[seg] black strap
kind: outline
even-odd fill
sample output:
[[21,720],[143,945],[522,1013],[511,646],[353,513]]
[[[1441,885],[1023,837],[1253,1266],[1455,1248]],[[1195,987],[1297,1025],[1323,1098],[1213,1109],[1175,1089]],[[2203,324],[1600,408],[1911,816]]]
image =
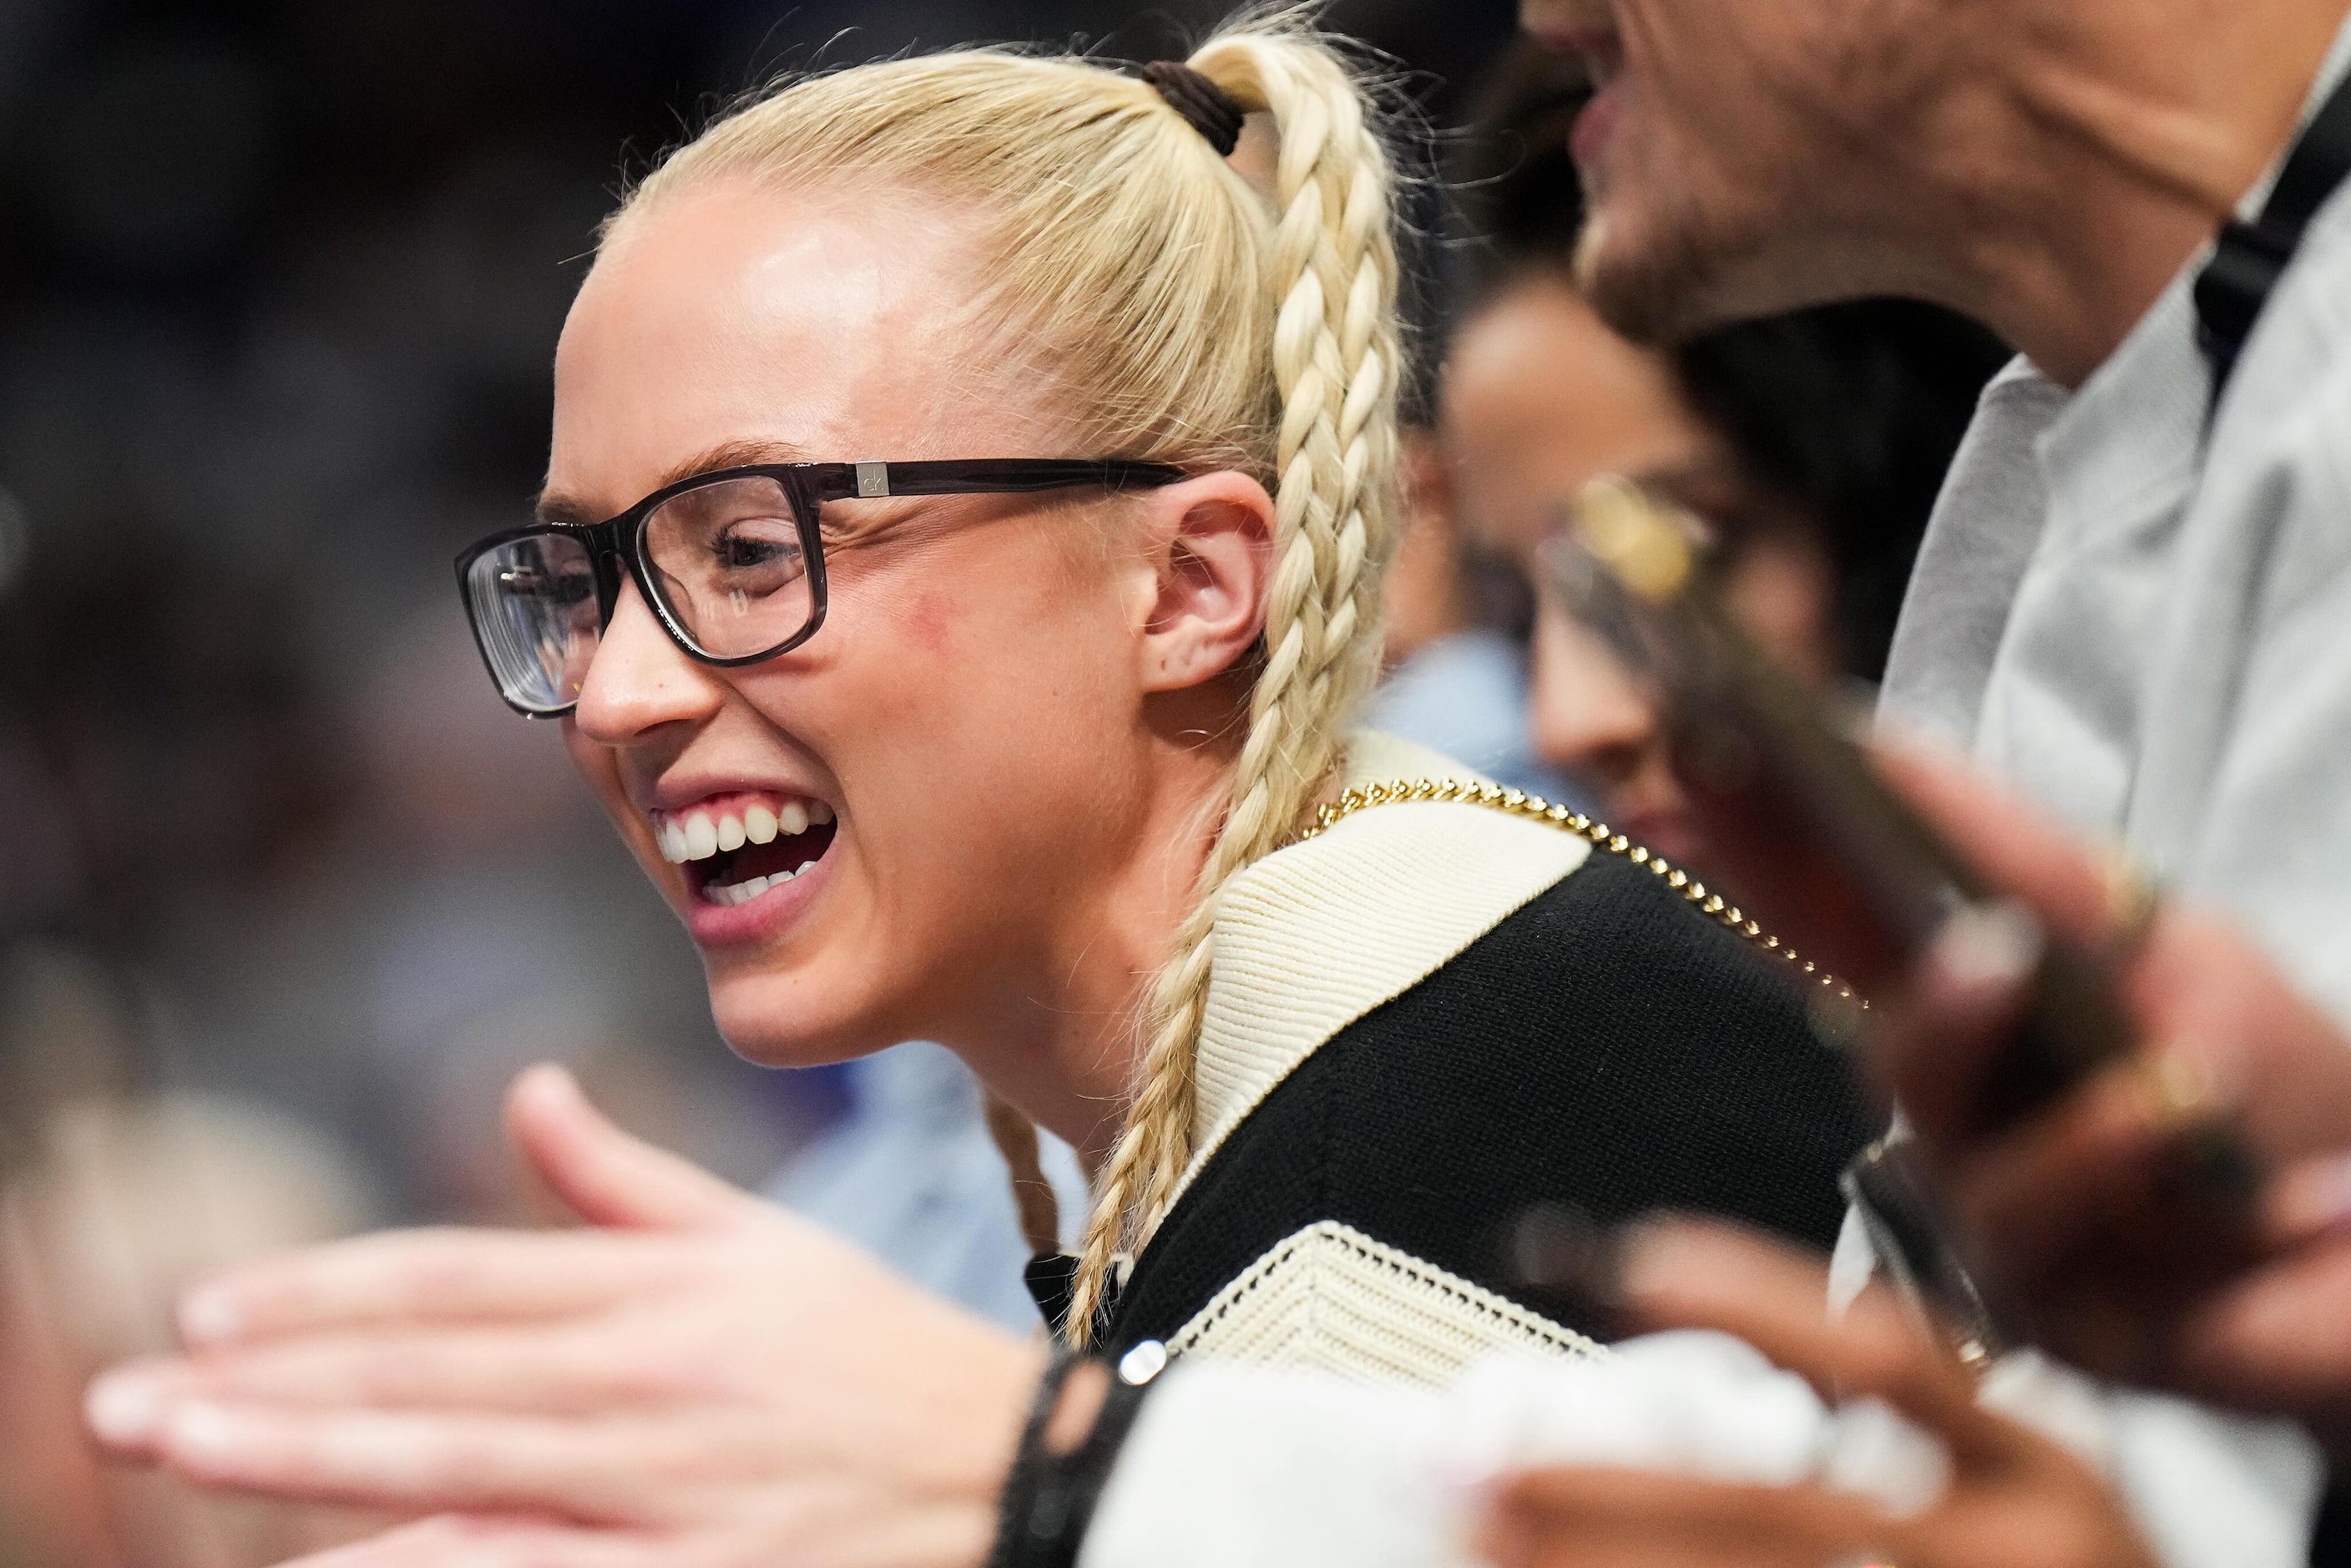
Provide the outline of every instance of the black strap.
[[2262,311],[2302,243],[2310,221],[2351,172],[2351,78],[2335,89],[2298,139],[2259,218],[2251,224],[2233,218],[2222,226],[2215,253],[2197,281],[2194,295],[2199,319],[2199,341],[2213,370],[2212,406],[2217,409],[2239,359]]
[[1059,1406],[1072,1374],[1085,1359],[1057,1348],[1040,1379],[999,1499],[999,1518],[997,1540],[987,1562],[987,1568],[1009,1568],[1025,1539],[1029,1511],[1053,1461],[1044,1447],[1044,1434]]
[[999,1500],[998,1529],[986,1568],[1075,1568],[1092,1517],[1155,1379],[1168,1362],[1163,1347],[1152,1343],[1129,1353],[1110,1374],[1108,1385],[1091,1429],[1072,1449],[1056,1454],[1048,1448],[1047,1432],[1063,1400],[1071,1374],[1085,1359],[1059,1354],[1040,1387]]

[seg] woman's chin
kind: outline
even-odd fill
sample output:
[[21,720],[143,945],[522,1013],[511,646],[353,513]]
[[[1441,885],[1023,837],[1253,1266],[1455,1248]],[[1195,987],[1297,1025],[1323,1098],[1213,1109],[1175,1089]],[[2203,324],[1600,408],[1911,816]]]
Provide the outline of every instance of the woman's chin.
[[803,1068],[828,1065],[865,1056],[898,1041],[896,1034],[883,1038],[874,1028],[878,1009],[860,1002],[868,996],[871,976],[849,972],[826,959],[840,956],[852,957],[851,970],[862,968],[852,956],[818,953],[792,965],[711,962],[706,968],[712,1015],[717,1032],[737,1055],[758,1066],[779,1068]]

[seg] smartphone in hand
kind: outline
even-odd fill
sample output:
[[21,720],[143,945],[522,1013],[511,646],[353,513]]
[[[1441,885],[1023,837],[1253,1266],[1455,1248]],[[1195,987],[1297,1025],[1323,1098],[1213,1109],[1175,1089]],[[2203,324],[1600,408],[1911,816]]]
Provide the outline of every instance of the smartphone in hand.
[[[1696,518],[1625,479],[1595,480],[1570,507],[1542,554],[1544,587],[1609,646],[1654,702],[1671,741],[1677,774],[1705,820],[1719,864],[1700,869],[1738,884],[1743,904],[1769,929],[1835,972],[1864,996],[1905,971],[1959,909],[1993,897],[1971,867],[1879,777],[1862,747],[1814,694],[1760,653],[1723,610]],[[2027,1113],[2132,1046],[2112,956],[2047,940],[2024,1019],[2002,1057],[1982,1071],[1973,1113],[1989,1127]]]
[[[1747,638],[1725,610],[1700,522],[1678,507],[1621,478],[1597,480],[1564,513],[1541,557],[1542,588],[1605,643],[1646,692],[1669,739],[1677,779],[1703,821],[1714,863],[1697,869],[1738,889],[1740,904],[1769,930],[1838,976],[1864,998],[1898,983],[1956,914],[1999,899],[1973,867],[1881,778],[1861,744],[1818,694],[1780,669]],[[1993,1054],[1968,1066],[1964,1121],[1971,1134],[1991,1137],[2047,1106],[2100,1068],[2132,1052],[2136,1033],[2120,995],[2122,953],[2088,948],[2043,928],[2037,967],[2017,1024]],[[2027,1336],[2022,1316],[1970,1277],[1915,1146],[1896,1135],[1872,1146],[1848,1171],[1844,1184],[1897,1290],[1931,1313],[1961,1360],[1979,1364]],[[2235,1134],[2217,1127],[2183,1152],[2195,1207],[2219,1220],[2218,1255],[2241,1224],[2259,1174]],[[1900,1076],[1869,1053],[1891,1048],[1864,1027],[1837,1030],[1860,1051],[1865,1074],[1883,1085]]]

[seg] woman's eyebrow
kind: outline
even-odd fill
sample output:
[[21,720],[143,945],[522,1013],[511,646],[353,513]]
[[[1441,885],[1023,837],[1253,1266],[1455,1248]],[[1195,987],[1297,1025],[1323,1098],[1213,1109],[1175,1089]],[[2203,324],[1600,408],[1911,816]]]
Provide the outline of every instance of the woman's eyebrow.
[[[672,465],[644,494],[650,495],[676,483],[704,474],[737,467],[810,462],[805,448],[792,443],[775,440],[734,440],[706,448]],[[543,523],[585,527],[601,521],[610,515],[582,500],[551,489],[542,491],[534,505],[535,517]]]
[[542,491],[534,503],[533,512],[539,523],[578,527],[588,527],[601,519],[594,510],[577,499],[549,491]]

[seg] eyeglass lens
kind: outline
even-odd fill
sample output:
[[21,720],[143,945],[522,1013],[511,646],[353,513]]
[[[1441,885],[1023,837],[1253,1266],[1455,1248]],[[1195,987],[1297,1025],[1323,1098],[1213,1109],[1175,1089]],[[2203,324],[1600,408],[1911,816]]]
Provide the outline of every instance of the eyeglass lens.
[[574,703],[600,637],[601,617],[592,559],[584,544],[569,535],[529,535],[495,546],[475,558],[467,569],[465,589],[473,619],[490,665],[509,702],[533,712],[555,712]]
[[[813,619],[813,595],[802,538],[790,496],[779,480],[746,476],[696,486],[665,500],[646,517],[641,544],[647,578],[664,612],[699,653],[720,659],[755,657],[795,640]],[[576,702],[601,633],[592,559],[586,546],[571,536],[549,532],[512,539],[482,553],[468,569],[465,591],[491,664],[508,699],[531,712],[558,712]]]
[[805,550],[791,498],[778,480],[747,476],[694,487],[664,502],[646,520],[643,548],[649,576],[671,616],[704,653],[721,659],[753,656],[790,642],[808,625],[814,610]]

